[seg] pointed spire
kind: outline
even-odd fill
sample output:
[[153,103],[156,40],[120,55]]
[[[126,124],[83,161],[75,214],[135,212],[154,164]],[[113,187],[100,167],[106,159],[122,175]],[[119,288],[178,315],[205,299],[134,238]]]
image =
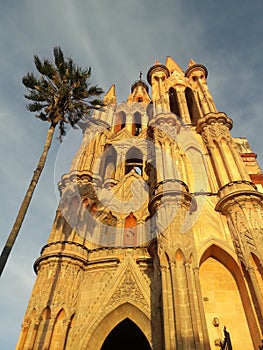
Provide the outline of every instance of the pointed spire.
[[190,59],[188,66],[188,68],[194,65],[196,65],[196,62],[192,59]]
[[167,56],[165,66],[166,64],[166,66],[169,70],[171,74],[175,71],[177,71],[180,75],[184,75],[184,73],[180,66],[169,56]]
[[117,102],[115,91],[115,84],[113,84],[105,95],[104,99],[104,103],[107,105],[112,104],[116,104]]
[[154,65],[160,65],[160,62],[157,60],[156,59]]

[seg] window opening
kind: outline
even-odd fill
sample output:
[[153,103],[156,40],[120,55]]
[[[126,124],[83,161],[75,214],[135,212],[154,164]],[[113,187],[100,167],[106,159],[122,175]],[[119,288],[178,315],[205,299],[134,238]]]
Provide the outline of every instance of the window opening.
[[136,246],[137,238],[137,219],[131,212],[127,218],[126,216],[125,223],[124,240],[123,245],[126,246]]
[[190,117],[192,124],[196,124],[198,119],[202,118],[201,117],[200,114],[192,89],[188,88],[187,88],[185,92],[186,99]]
[[142,131],[141,118],[141,114],[138,112],[137,111],[134,115],[134,117],[133,132],[134,136],[138,136],[141,132]]
[[124,127],[125,129],[126,121],[126,116],[125,112],[122,111],[120,112],[116,115],[114,131],[117,132],[123,129]]
[[127,174],[131,171],[134,170],[138,175],[142,176],[143,172],[143,156],[142,152],[135,147],[133,147],[127,152],[126,157],[125,170],[125,174]]
[[175,89],[171,88],[169,90],[169,96],[170,108],[171,112],[179,116],[179,108],[177,99],[177,95]]

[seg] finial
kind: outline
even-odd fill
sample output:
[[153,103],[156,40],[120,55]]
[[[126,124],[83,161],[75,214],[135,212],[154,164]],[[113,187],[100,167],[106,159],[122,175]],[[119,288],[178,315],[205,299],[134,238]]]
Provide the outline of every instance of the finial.
[[190,59],[188,66],[188,68],[194,65],[196,65],[196,62],[192,59]]
[[140,82],[142,79],[142,71],[140,71],[139,78]]

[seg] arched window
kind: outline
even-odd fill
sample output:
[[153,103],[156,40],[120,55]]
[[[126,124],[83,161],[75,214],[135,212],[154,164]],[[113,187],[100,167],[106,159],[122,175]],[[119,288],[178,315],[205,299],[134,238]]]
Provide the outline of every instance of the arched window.
[[115,120],[115,124],[114,131],[117,132],[121,130],[125,127],[126,123],[126,116],[125,112],[122,111],[117,114],[116,115]]
[[100,173],[101,173],[103,179],[113,179],[115,178],[115,174],[117,157],[117,153],[114,147],[112,146],[108,146],[108,147],[105,152],[104,151],[103,158],[101,164],[101,169]]
[[138,112],[137,111],[134,115],[133,120],[132,133],[134,136],[138,136],[141,132],[142,131],[141,118],[141,114]]
[[127,152],[126,157],[125,170],[125,174],[127,174],[132,170],[134,170],[137,174],[142,175],[143,171],[143,155],[141,151],[135,147],[133,147]]
[[125,222],[124,238],[123,243],[124,246],[136,246],[137,240],[137,220],[133,213],[130,213],[129,216],[126,217]]
[[192,89],[188,88],[186,88],[185,93],[187,104],[192,124],[196,124],[197,120],[201,118],[200,111],[199,109],[193,93]]
[[171,112],[179,116],[179,109],[178,104],[177,97],[175,89],[171,88],[169,90],[169,96],[170,108]]
[[116,231],[117,219],[115,216],[114,217],[110,211],[102,220],[101,232],[100,239],[100,245],[107,246],[114,246],[116,239]]

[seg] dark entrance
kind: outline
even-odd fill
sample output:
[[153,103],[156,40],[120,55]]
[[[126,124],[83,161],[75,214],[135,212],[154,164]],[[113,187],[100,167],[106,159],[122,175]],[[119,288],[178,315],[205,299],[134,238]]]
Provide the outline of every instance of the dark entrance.
[[152,350],[146,338],[138,326],[129,319],[127,318],[119,323],[109,334],[105,340],[102,346],[101,350],[124,350],[122,349],[129,350]]

